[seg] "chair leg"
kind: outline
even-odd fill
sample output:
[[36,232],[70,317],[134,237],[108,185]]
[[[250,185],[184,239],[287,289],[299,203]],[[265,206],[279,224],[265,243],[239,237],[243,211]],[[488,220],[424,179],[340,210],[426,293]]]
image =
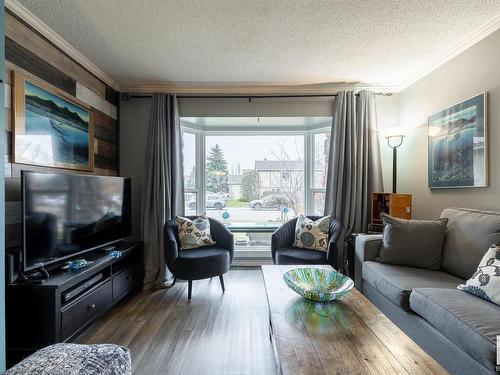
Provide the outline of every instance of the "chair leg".
[[188,280],[188,300],[191,300],[192,288],[192,280]]
[[224,282],[223,275],[219,275],[219,278],[221,286],[223,292],[225,292],[225,287]]

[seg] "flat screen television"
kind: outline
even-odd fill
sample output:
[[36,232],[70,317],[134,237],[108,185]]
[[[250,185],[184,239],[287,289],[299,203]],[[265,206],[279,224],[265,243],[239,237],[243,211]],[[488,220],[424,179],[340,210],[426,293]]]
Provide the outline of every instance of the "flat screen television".
[[122,240],[131,235],[131,183],[129,178],[71,174],[42,173],[23,171],[21,176],[22,194],[23,246],[22,267],[24,272],[49,265]]

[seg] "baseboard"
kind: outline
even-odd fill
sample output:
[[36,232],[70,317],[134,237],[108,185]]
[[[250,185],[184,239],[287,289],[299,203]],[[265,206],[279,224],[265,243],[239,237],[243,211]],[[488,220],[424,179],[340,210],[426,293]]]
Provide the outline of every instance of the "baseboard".
[[264,265],[271,265],[273,264],[272,259],[267,260],[257,259],[239,259],[235,258],[232,263],[232,266],[243,267],[254,267]]

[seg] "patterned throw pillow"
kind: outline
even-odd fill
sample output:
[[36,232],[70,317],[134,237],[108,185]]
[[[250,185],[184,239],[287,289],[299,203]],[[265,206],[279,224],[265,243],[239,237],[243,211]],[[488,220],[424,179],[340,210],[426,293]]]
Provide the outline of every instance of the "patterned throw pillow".
[[481,260],[477,270],[471,278],[467,280],[465,285],[462,284],[457,287],[459,289],[475,295],[481,298],[494,303],[500,306],[500,246],[492,245]]
[[184,217],[176,216],[176,218],[178,229],[178,234],[182,250],[187,249],[192,249],[215,244],[211,236],[210,229],[210,224],[209,220],[205,214],[204,214],[192,220]]
[[317,220],[313,221],[302,214],[298,216],[295,229],[295,238],[293,246],[300,248],[305,248],[314,250],[327,251],[329,236],[329,228],[331,221],[331,217],[327,216]]

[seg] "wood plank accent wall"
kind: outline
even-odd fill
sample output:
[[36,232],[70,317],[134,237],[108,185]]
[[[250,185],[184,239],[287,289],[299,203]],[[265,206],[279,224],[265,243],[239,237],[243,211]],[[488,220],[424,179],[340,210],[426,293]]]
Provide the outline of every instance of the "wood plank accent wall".
[[4,157],[6,184],[6,248],[14,248],[22,245],[21,231],[20,176],[22,170],[67,173],[71,171],[11,163],[13,127],[13,117],[11,112],[12,72],[17,70],[28,76],[35,76],[57,87],[91,106],[94,118],[94,174],[101,175],[118,175],[118,138],[119,126],[118,119],[119,93],[96,77],[18,18],[6,9],[5,20],[5,54],[6,62],[5,95],[6,148]]

